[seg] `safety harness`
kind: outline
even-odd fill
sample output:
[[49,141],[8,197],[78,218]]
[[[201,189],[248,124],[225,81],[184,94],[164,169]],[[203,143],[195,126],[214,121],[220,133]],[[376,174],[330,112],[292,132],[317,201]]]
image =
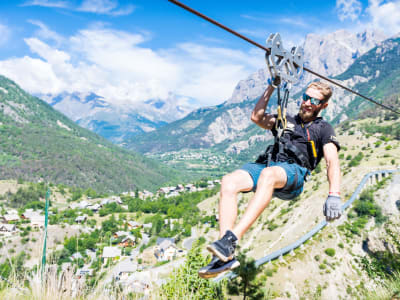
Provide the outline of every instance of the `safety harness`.
[[274,144],[268,146],[264,154],[260,155],[256,162],[266,164],[268,167],[272,161],[276,161],[285,154],[289,157],[289,162],[296,163],[312,171],[315,167],[317,154],[314,141],[311,140],[308,128],[302,122],[302,127],[306,130],[309,142],[313,144],[313,157],[316,157],[311,164],[308,157],[293,144],[290,140],[291,130],[286,130],[287,122],[286,113],[289,95],[289,91],[284,84],[284,95],[282,99],[281,97],[280,86],[277,87],[278,105],[277,112],[278,110],[275,126],[276,133],[275,137]]
[[[275,140],[273,145],[268,146],[264,154],[260,155],[256,162],[267,164],[268,167],[272,161],[276,161],[285,154],[289,157],[289,162],[294,162],[312,171],[315,168],[317,159],[317,154],[314,141],[311,138],[308,128],[302,123],[305,133],[308,138],[308,142],[311,148],[307,147],[307,151],[311,151],[313,159],[311,163],[307,156],[294,145],[290,140],[291,130],[286,130],[287,124],[287,120],[286,116],[289,94],[289,88],[293,82],[298,81],[303,69],[303,50],[299,47],[293,47],[290,52],[286,51],[283,47],[281,39],[279,34],[271,34],[267,41],[267,46],[271,49],[270,54],[266,54],[266,62],[272,79],[280,77],[280,84],[275,85],[271,83],[277,90],[278,105],[277,110],[277,117],[275,125],[275,129],[277,133],[275,136]],[[281,96],[281,85],[284,92],[283,99]],[[292,63],[296,61],[297,67]]]

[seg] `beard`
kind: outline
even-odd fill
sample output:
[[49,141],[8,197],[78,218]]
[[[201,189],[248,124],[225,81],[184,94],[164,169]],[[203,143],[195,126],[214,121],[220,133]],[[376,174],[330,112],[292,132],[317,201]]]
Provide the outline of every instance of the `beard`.
[[313,110],[307,110],[305,106],[305,105],[302,104],[300,107],[299,111],[299,115],[303,121],[304,122],[309,122],[317,118],[322,108],[320,108]]

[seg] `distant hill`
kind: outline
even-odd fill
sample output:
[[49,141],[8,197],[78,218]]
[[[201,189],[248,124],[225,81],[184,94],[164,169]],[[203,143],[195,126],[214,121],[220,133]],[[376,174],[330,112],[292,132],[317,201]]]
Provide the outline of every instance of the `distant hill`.
[[31,96],[10,80],[0,75],[0,175],[3,179],[20,178],[31,181],[42,179],[47,181],[82,187],[91,187],[99,191],[112,191],[117,192],[138,189],[154,189],[169,181],[176,181],[179,175],[173,170],[134,152],[116,146],[98,135],[80,127],[40,99]]

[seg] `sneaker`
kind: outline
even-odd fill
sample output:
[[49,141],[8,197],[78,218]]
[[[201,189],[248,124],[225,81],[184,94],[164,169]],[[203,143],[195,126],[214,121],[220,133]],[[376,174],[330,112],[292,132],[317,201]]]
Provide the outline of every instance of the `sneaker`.
[[231,261],[225,262],[221,261],[217,256],[213,256],[213,257],[210,263],[206,266],[200,269],[198,272],[199,277],[207,279],[209,278],[213,278],[224,272],[235,269],[236,268],[240,266],[240,262],[235,259],[229,260]]
[[234,250],[235,252],[237,238],[234,233],[229,230],[228,230],[223,237],[219,240],[218,240],[207,246],[207,250],[208,250],[215,255],[221,260],[224,262],[228,262],[234,258]]

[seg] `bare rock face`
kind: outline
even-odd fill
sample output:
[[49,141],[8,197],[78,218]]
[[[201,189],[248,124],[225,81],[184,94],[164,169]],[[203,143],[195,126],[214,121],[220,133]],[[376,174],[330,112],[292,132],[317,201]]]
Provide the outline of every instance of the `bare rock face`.
[[270,132],[266,132],[266,135],[259,135],[251,136],[249,140],[245,140],[234,143],[231,144],[225,151],[225,153],[230,154],[238,154],[244,150],[245,150],[252,146],[254,143],[259,142],[266,142],[272,138],[272,134]]
[[[357,96],[348,92],[341,88],[336,86],[332,86],[333,91],[333,95],[329,102],[330,102],[326,109],[326,113],[325,118],[328,119],[332,119],[337,115],[353,101]],[[370,78],[363,77],[359,76],[355,76],[347,80],[339,82],[347,87],[352,88],[357,84],[362,82],[366,82],[370,80]],[[344,119],[340,121],[346,121]],[[346,116],[343,117],[347,118]]]
[[[386,38],[382,32],[371,30],[367,30],[361,33],[357,34],[350,33],[345,30],[341,30],[322,36],[314,34],[307,35],[304,45],[305,53],[304,52],[305,66],[322,75],[331,76],[337,75],[343,72],[359,57],[374,47]],[[309,74],[305,74],[303,82],[309,82],[314,78]]]
[[252,123],[249,118],[251,111],[249,107],[245,109],[240,109],[239,107],[235,107],[235,108],[228,110],[218,117],[209,125],[208,130],[206,134],[203,138],[204,141],[211,144],[211,145],[220,143],[228,138],[233,139]]
[[375,253],[380,252],[385,252],[387,251],[393,254],[397,254],[398,252],[395,246],[389,241],[384,237],[384,235],[376,231],[374,231],[369,233],[365,241],[366,251],[369,252]]
[[228,101],[228,103],[237,103],[248,100],[252,100],[258,97],[263,93],[267,86],[267,80],[270,76],[268,70],[265,68],[259,70],[251,75],[246,79],[239,82],[235,88],[233,92],[232,96]]

